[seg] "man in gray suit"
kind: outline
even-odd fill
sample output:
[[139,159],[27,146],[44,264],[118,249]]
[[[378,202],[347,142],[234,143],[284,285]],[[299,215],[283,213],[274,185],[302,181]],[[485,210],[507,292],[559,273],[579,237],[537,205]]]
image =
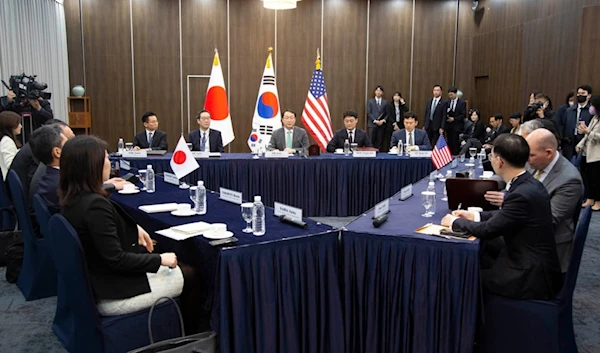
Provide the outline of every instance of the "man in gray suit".
[[[566,272],[570,261],[575,224],[582,193],[582,179],[577,169],[564,157],[557,150],[558,145],[555,135],[544,127],[531,132],[526,139],[530,147],[529,167],[527,168],[545,187],[550,197],[555,240],[562,273]],[[496,206],[501,206],[505,194],[498,192],[487,192],[486,199]]]
[[387,102],[383,97],[384,90],[382,86],[377,86],[374,92],[376,96],[367,102],[367,121],[369,137],[372,142],[374,147],[379,149],[385,142],[383,141],[384,133],[387,123],[386,116],[386,108]]
[[307,132],[303,129],[295,126],[296,120],[296,114],[290,110],[286,110],[283,115],[282,120],[283,127],[274,131],[271,137],[268,149],[269,151],[276,150],[283,151],[289,153],[295,153],[299,148],[306,149],[309,147],[309,142]]

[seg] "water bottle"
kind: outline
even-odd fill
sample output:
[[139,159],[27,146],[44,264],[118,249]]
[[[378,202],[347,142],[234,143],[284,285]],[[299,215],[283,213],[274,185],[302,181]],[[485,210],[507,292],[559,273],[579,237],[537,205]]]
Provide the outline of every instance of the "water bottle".
[[197,215],[202,215],[206,214],[207,210],[206,193],[206,189],[202,180],[201,180],[197,182],[197,207],[195,211]]
[[434,192],[434,194],[436,190],[435,187],[435,183],[434,181],[430,181],[428,184],[428,187],[426,191],[430,192]]
[[149,193],[154,193],[155,191],[155,173],[153,170],[152,165],[148,164],[150,165],[147,165],[147,174],[146,191]]
[[446,175],[446,179],[453,177],[452,176],[452,172],[451,170],[447,170]]
[[254,202],[252,222],[253,234],[256,236],[260,236],[265,234],[265,208],[261,200],[261,196],[254,196]]
[[118,153],[122,154],[125,150],[125,146],[123,138],[119,138],[118,143]]
[[344,152],[345,156],[349,156],[350,154],[350,144],[348,139],[346,139],[344,143]]
[[402,156],[403,154],[403,141],[401,140],[399,140],[397,147],[398,149],[397,154],[398,156]]

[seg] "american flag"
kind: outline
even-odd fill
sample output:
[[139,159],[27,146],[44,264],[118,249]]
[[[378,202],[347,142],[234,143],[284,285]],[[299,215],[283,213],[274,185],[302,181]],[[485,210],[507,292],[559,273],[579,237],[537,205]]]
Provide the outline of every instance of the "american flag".
[[452,156],[449,148],[445,140],[443,135],[440,135],[435,146],[431,155],[432,161],[436,169],[440,169],[452,161]]
[[331,122],[323,73],[320,67],[320,61],[317,59],[317,67],[314,72],[311,81],[307,97],[302,115],[302,120],[305,127],[318,144],[322,151],[325,151],[328,143],[333,137]]

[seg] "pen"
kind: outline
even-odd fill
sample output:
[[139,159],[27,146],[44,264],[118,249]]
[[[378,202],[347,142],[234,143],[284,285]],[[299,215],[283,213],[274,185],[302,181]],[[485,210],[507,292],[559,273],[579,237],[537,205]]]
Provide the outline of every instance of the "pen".
[[457,210],[461,210],[462,203],[459,203],[457,209]]

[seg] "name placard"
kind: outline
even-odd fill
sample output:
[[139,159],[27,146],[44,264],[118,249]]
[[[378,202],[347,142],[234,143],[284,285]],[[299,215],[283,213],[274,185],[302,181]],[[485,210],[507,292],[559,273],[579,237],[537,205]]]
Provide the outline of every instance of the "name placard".
[[168,183],[175,185],[179,185],[179,180],[175,174],[167,172],[164,172],[164,180],[167,184]]
[[286,152],[282,151],[268,151],[265,153],[265,157],[268,158],[288,158],[289,156],[290,155]]
[[430,158],[432,153],[432,151],[422,151],[418,150],[420,151],[411,151],[409,155],[411,159],[412,158]]
[[123,151],[122,153],[122,157],[125,158],[147,158],[147,151],[143,150],[139,150],[141,151]]
[[120,169],[126,170],[130,170],[131,169],[130,164],[130,162],[126,160],[122,159],[120,160],[119,161]]
[[220,187],[220,199],[226,201],[231,202],[237,204],[241,204],[243,203],[242,198],[242,193],[240,192]]
[[195,159],[208,158],[210,157],[210,152],[204,151],[191,151],[192,155]]
[[274,202],[274,214],[275,216],[279,216],[283,215],[288,216],[294,219],[301,220],[302,218],[302,213],[303,213],[302,209],[293,207],[291,206],[276,202]]
[[400,200],[403,201],[407,199],[413,195],[413,193],[412,189],[413,185],[411,184],[409,184],[401,189],[400,192]]
[[209,152],[209,157],[221,157],[221,153],[219,152]]
[[458,165],[458,159],[454,158],[451,163],[451,169],[453,169],[457,167]]
[[375,205],[374,212],[374,218],[377,218],[386,214],[389,212],[389,199],[387,199]]
[[360,158],[375,158],[376,156],[376,151],[354,151],[353,153],[353,157]]

